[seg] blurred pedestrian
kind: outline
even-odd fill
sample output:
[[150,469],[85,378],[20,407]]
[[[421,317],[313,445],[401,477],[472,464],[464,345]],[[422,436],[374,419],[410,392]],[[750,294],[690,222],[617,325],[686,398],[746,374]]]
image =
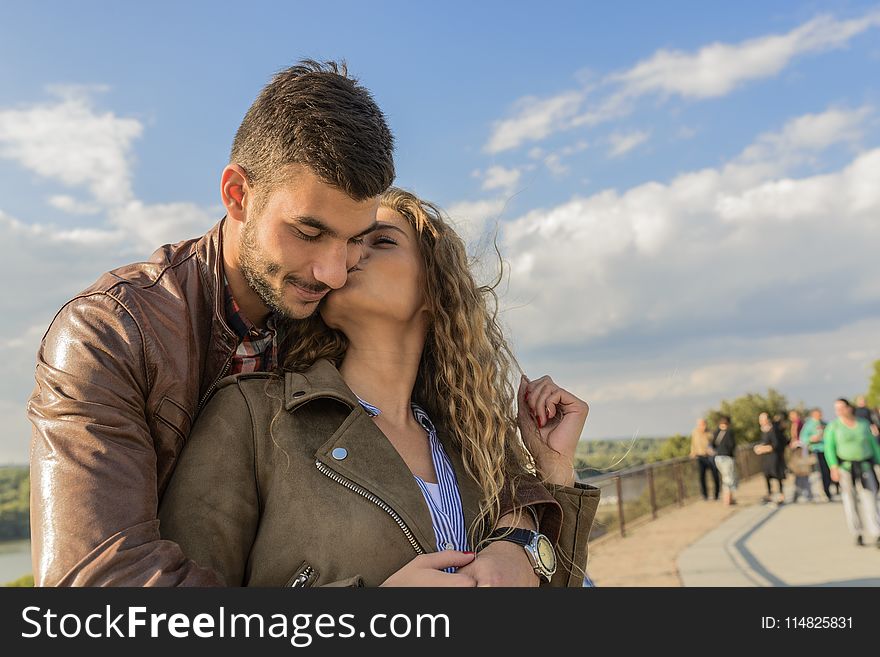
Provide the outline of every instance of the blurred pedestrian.
[[880,434],[880,419],[876,410],[872,409],[867,405],[865,395],[859,395],[856,399],[856,404],[854,410],[854,415],[869,422],[872,434],[876,437]]
[[800,435],[804,422],[797,411],[792,411],[789,415],[791,436],[789,442],[790,456],[788,465],[795,478],[795,484],[792,502],[797,503],[802,496],[809,502],[813,502],[814,498],[810,478],[816,458],[810,451],[808,444],[800,439]]
[[722,415],[719,419],[718,428],[714,435],[712,444],[715,451],[715,463],[721,479],[723,494],[722,498],[725,505],[731,505],[736,504],[734,495],[737,488],[737,477],[735,457],[736,444],[733,432],[730,426],[730,417]]
[[699,471],[699,481],[703,500],[708,500],[706,477],[707,472],[711,474],[713,482],[713,499],[718,500],[720,492],[719,474],[714,461],[716,452],[712,446],[713,435],[708,431],[706,419],[699,418],[696,423],[696,428],[692,431],[690,457],[697,460]]
[[864,545],[864,534],[870,534],[880,548],[880,510],[878,506],[878,490],[880,486],[872,465],[880,463],[880,447],[871,432],[869,422],[855,415],[854,408],[847,399],[841,398],[835,402],[836,419],[829,423],[824,432],[825,455],[829,465],[832,480],[840,482],[841,493],[847,524],[858,545]]
[[761,413],[758,419],[761,430],[761,440],[754,448],[755,453],[762,456],[762,467],[767,488],[767,495],[763,498],[763,502],[773,502],[772,480],[778,481],[778,495],[776,500],[777,504],[783,504],[785,500],[783,490],[783,486],[786,475],[785,466],[785,448],[787,443],[778,425],[771,421],[769,414]]
[[816,457],[819,468],[824,493],[828,502],[833,500],[831,488],[835,488],[838,495],[840,494],[840,487],[838,482],[832,481],[828,464],[825,455],[824,430],[826,425],[823,419],[821,408],[814,408],[805,422],[800,434],[800,441],[809,447],[810,452]]

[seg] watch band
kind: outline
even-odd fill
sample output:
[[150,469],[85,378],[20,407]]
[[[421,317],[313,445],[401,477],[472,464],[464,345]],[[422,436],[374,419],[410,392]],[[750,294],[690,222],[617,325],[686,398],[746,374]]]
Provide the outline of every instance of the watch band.
[[555,549],[547,537],[542,534],[527,529],[504,527],[495,530],[487,537],[486,541],[493,542],[499,540],[509,541],[524,548],[535,573],[549,583],[557,568]]
[[497,529],[488,536],[486,540],[494,540],[501,539],[511,541],[523,547],[530,545],[537,532],[522,528],[512,528],[506,527]]

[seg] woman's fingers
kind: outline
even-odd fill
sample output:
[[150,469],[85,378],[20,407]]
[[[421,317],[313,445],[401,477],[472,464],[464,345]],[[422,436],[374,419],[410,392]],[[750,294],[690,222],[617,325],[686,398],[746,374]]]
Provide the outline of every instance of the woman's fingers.
[[549,376],[544,376],[529,383],[527,391],[527,401],[532,414],[535,418],[539,427],[543,427],[547,422],[549,410],[546,403],[548,395],[557,387]]
[[475,558],[475,553],[452,550],[445,550],[438,552],[428,553],[414,557],[414,561],[417,561],[419,567],[435,569],[439,571],[449,567],[462,567],[471,563]]
[[528,382],[523,398],[540,429],[546,426],[548,421],[571,412],[582,412],[586,419],[590,407],[582,400],[563,388],[559,387],[548,375]]

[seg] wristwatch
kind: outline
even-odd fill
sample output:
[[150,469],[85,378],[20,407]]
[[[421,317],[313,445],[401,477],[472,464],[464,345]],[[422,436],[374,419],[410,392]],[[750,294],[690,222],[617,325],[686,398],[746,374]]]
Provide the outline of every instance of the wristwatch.
[[507,540],[523,547],[536,574],[549,583],[556,570],[557,562],[555,550],[552,543],[545,535],[527,529],[503,527],[496,530],[487,538],[488,541]]

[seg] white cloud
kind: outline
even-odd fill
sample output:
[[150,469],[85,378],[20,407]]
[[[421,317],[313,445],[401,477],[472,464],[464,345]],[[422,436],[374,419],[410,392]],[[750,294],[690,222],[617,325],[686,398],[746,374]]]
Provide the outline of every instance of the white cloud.
[[557,151],[546,155],[543,159],[544,164],[551,173],[557,176],[565,175],[569,170],[569,166],[562,162],[563,159],[585,150],[589,147],[589,143],[585,140],[580,140],[574,143],[566,145]]
[[[553,134],[582,126],[591,127],[617,119],[631,112],[637,99],[646,95],[675,96],[695,100],[724,96],[747,83],[777,75],[799,56],[844,47],[854,37],[880,25],[880,12],[876,10],[856,19],[838,20],[829,16],[819,16],[785,33],[764,35],[733,44],[713,43],[692,52],[662,49],[625,71],[608,75],[597,85],[589,89],[570,89],[542,99],[530,96],[519,99],[512,108],[513,116],[494,122],[485,150],[492,154],[515,148],[527,142],[539,141]],[[596,100],[586,107],[590,93]]]
[[121,231],[96,228],[64,228],[52,225],[38,224],[29,224],[9,216],[0,211],[0,226],[4,226],[8,234],[20,235],[29,240],[35,240],[34,245],[35,250],[39,242],[47,242],[55,244],[77,244],[96,247],[117,246],[123,242],[125,236]]
[[709,365],[688,364],[687,369],[678,368],[671,373],[648,376],[611,383],[591,390],[591,399],[598,403],[629,400],[639,402],[697,396],[719,396],[730,390],[762,391],[769,387],[778,387],[799,382],[808,370],[808,359],[801,357],[740,360],[720,360]]
[[646,131],[636,131],[627,133],[614,133],[610,135],[608,139],[610,146],[608,153],[610,157],[619,157],[629,152],[647,141],[650,137],[650,133]]
[[[864,264],[876,261],[876,244],[880,243],[880,149],[867,150],[838,171],[798,178],[784,175],[792,149],[782,154],[768,148],[769,161],[738,159],[723,167],[683,173],[667,183],[648,182],[622,192],[606,190],[547,209],[535,210],[504,225],[503,252],[512,265],[510,306],[523,306],[509,317],[522,345],[584,344],[658,339],[678,326],[724,328],[735,334],[760,324],[763,331],[797,331],[797,318],[780,309],[793,297],[807,291],[830,308],[846,308],[848,313],[864,313],[868,307],[880,308],[880,286],[876,285],[873,268]],[[833,311],[811,321],[828,324],[836,321]],[[846,140],[849,130],[831,131]],[[832,257],[833,253],[847,253],[845,258]]]
[[519,99],[514,106],[514,117],[495,122],[492,134],[484,149],[489,153],[496,153],[516,147],[525,142],[539,140],[553,133],[570,126],[570,122],[578,112],[585,97],[585,91],[569,91],[558,95],[544,99],[529,97]]
[[464,201],[452,204],[446,209],[449,217],[458,233],[467,244],[479,241],[484,235],[486,224],[490,221],[494,223],[500,220],[506,203],[503,198],[475,201]]
[[880,26],[880,12],[875,11],[858,19],[839,21],[829,16],[820,16],[784,34],[772,34],[733,44],[715,43],[704,47],[695,53],[662,49],[625,72],[611,76],[610,80],[622,84],[621,93],[628,96],[637,96],[653,93],[699,99],[722,96],[747,82],[776,75],[799,55],[842,47],[852,38],[874,27]]
[[172,243],[199,236],[217,222],[222,213],[219,208],[209,211],[191,203],[146,204],[139,201],[132,201],[124,206],[112,210],[110,214],[110,222],[121,230],[132,244],[140,249],[148,249],[150,253],[161,244]]
[[552,153],[544,158],[544,164],[554,175],[561,176],[565,174],[569,171],[569,166],[562,164],[562,156],[558,153]]
[[491,190],[500,189],[509,194],[513,192],[520,180],[522,173],[520,169],[514,168],[510,169],[496,165],[487,169],[483,177],[482,189],[487,190]]
[[48,201],[50,205],[58,209],[71,214],[89,215],[98,213],[102,210],[101,206],[95,203],[82,202],[69,195],[54,195],[49,197]]
[[[669,343],[634,356],[596,349],[574,356],[569,349],[560,350],[556,356],[521,356],[525,371],[533,377],[548,373],[559,383],[590,403],[591,409],[585,436],[595,438],[641,435],[670,435],[676,432],[689,433],[695,419],[721,402],[749,392],[763,393],[772,386],[786,395],[790,402],[822,406],[827,417],[833,417],[833,400],[840,395],[852,396],[865,389],[871,373],[870,364],[880,356],[875,337],[880,331],[880,317],[828,329],[765,337],[744,335],[730,336],[721,333],[694,335],[679,344]],[[682,332],[687,331],[687,324],[681,323]]]
[[20,109],[0,109],[0,156],[17,162],[27,169],[47,178],[59,181],[68,187],[86,186],[96,201],[105,204],[119,204],[131,200],[131,143],[142,134],[143,126],[139,121],[129,118],[121,118],[110,112],[98,113],[91,104],[90,95],[94,88],[72,87],[57,87],[53,89],[57,100]]
[[822,151],[835,144],[842,143],[857,145],[863,137],[865,121],[873,114],[873,109],[868,106],[853,110],[834,108],[818,114],[807,114],[788,121],[781,132],[762,135],[741,155],[740,160],[745,162],[772,159],[783,160],[790,164],[800,161],[805,155]]

